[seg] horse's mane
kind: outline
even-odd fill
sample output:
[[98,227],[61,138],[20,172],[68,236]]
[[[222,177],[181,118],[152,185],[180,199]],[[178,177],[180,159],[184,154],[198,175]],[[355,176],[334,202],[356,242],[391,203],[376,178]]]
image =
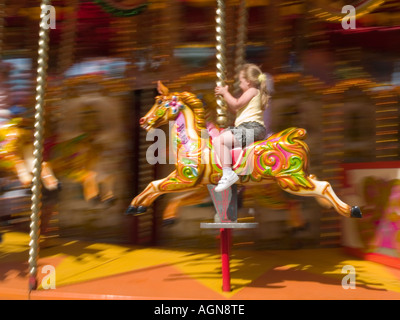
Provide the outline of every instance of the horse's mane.
[[181,92],[183,93],[179,93],[179,96],[184,103],[194,112],[196,129],[200,131],[201,130],[206,128],[205,110],[204,107],[203,102],[199,99],[197,98],[195,94],[188,92]]

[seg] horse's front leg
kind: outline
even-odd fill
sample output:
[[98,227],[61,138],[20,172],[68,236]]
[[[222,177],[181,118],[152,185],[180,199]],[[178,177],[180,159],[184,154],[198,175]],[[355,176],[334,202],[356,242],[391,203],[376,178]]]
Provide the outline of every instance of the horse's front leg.
[[176,171],[173,171],[168,177],[158,180],[149,183],[147,187],[137,196],[133,199],[131,203],[126,212],[126,214],[131,214],[142,213],[146,212],[147,208],[161,195],[166,193],[191,191],[200,187],[196,185],[196,180],[192,181],[189,183],[183,183],[176,178],[177,176]]
[[50,165],[46,162],[42,162],[42,171],[41,176],[44,187],[49,190],[55,190],[59,188],[59,182],[57,178],[56,178]]

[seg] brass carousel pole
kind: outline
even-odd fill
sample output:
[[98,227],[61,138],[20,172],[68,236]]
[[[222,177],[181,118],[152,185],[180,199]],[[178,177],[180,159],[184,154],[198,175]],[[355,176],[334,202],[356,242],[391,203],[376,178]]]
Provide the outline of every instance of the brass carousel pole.
[[49,27],[46,20],[46,6],[50,4],[51,0],[42,0],[41,5],[39,39],[38,43],[37,78],[36,94],[34,134],[34,158],[33,165],[32,196],[31,214],[29,252],[29,291],[37,289],[37,263],[39,251],[40,224],[41,204],[41,173],[44,127],[44,101],[46,84],[48,52],[49,32]]
[[238,20],[237,37],[235,52],[235,71],[234,90],[234,94],[238,94],[239,90],[240,90],[239,85],[239,72],[245,61],[246,48],[247,32],[246,33],[247,25],[247,17],[246,0],[240,0],[238,16]]
[[[217,72],[216,73],[217,77],[216,86],[225,86],[226,76],[226,47],[225,16],[225,5],[224,0],[217,0],[216,21],[216,56],[217,60],[216,65]],[[227,108],[226,104],[224,100],[221,96],[217,96],[216,101],[218,106],[217,109],[217,118],[216,120],[219,126],[223,128],[226,126],[227,120]]]

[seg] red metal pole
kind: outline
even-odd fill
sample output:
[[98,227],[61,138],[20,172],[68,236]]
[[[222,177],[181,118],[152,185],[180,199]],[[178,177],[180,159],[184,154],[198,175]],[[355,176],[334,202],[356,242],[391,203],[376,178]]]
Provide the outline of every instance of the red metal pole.
[[221,230],[220,228],[220,245],[221,249],[222,271],[222,280],[223,282],[222,289],[225,293],[231,291],[230,280],[230,272],[229,257],[231,237],[231,229],[222,228]]

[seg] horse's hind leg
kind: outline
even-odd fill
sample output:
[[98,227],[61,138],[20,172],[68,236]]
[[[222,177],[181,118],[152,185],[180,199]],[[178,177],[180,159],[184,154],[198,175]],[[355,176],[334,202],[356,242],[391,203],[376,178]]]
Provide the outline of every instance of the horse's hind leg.
[[163,213],[163,218],[164,224],[168,224],[172,223],[176,220],[179,207],[184,206],[190,206],[199,204],[204,202],[209,194],[207,188],[202,188],[204,189],[195,190],[173,198],[168,204]]
[[82,179],[83,192],[85,201],[96,200],[99,196],[99,187],[97,181],[97,173],[93,171],[88,171],[84,176]]
[[101,181],[102,188],[101,201],[109,204],[113,204],[116,200],[116,198],[114,194],[114,190],[115,178],[113,175],[108,175],[103,179]]
[[306,178],[313,184],[314,187],[307,189],[300,188],[300,190],[296,191],[285,189],[285,191],[301,196],[315,196],[318,202],[325,207],[331,206],[340,214],[346,217],[361,218],[362,216],[360,208],[356,206],[351,206],[341,201],[335,193],[329,182],[317,180],[312,174]]
[[319,196],[315,196],[316,201],[323,207],[327,209],[328,209],[332,208],[332,206],[331,202],[330,202],[324,198]]
[[303,227],[307,224],[306,223],[303,218],[303,217],[300,213],[300,205],[299,201],[293,200],[289,200],[288,203],[288,208],[289,218],[288,223],[290,227],[294,229]]

